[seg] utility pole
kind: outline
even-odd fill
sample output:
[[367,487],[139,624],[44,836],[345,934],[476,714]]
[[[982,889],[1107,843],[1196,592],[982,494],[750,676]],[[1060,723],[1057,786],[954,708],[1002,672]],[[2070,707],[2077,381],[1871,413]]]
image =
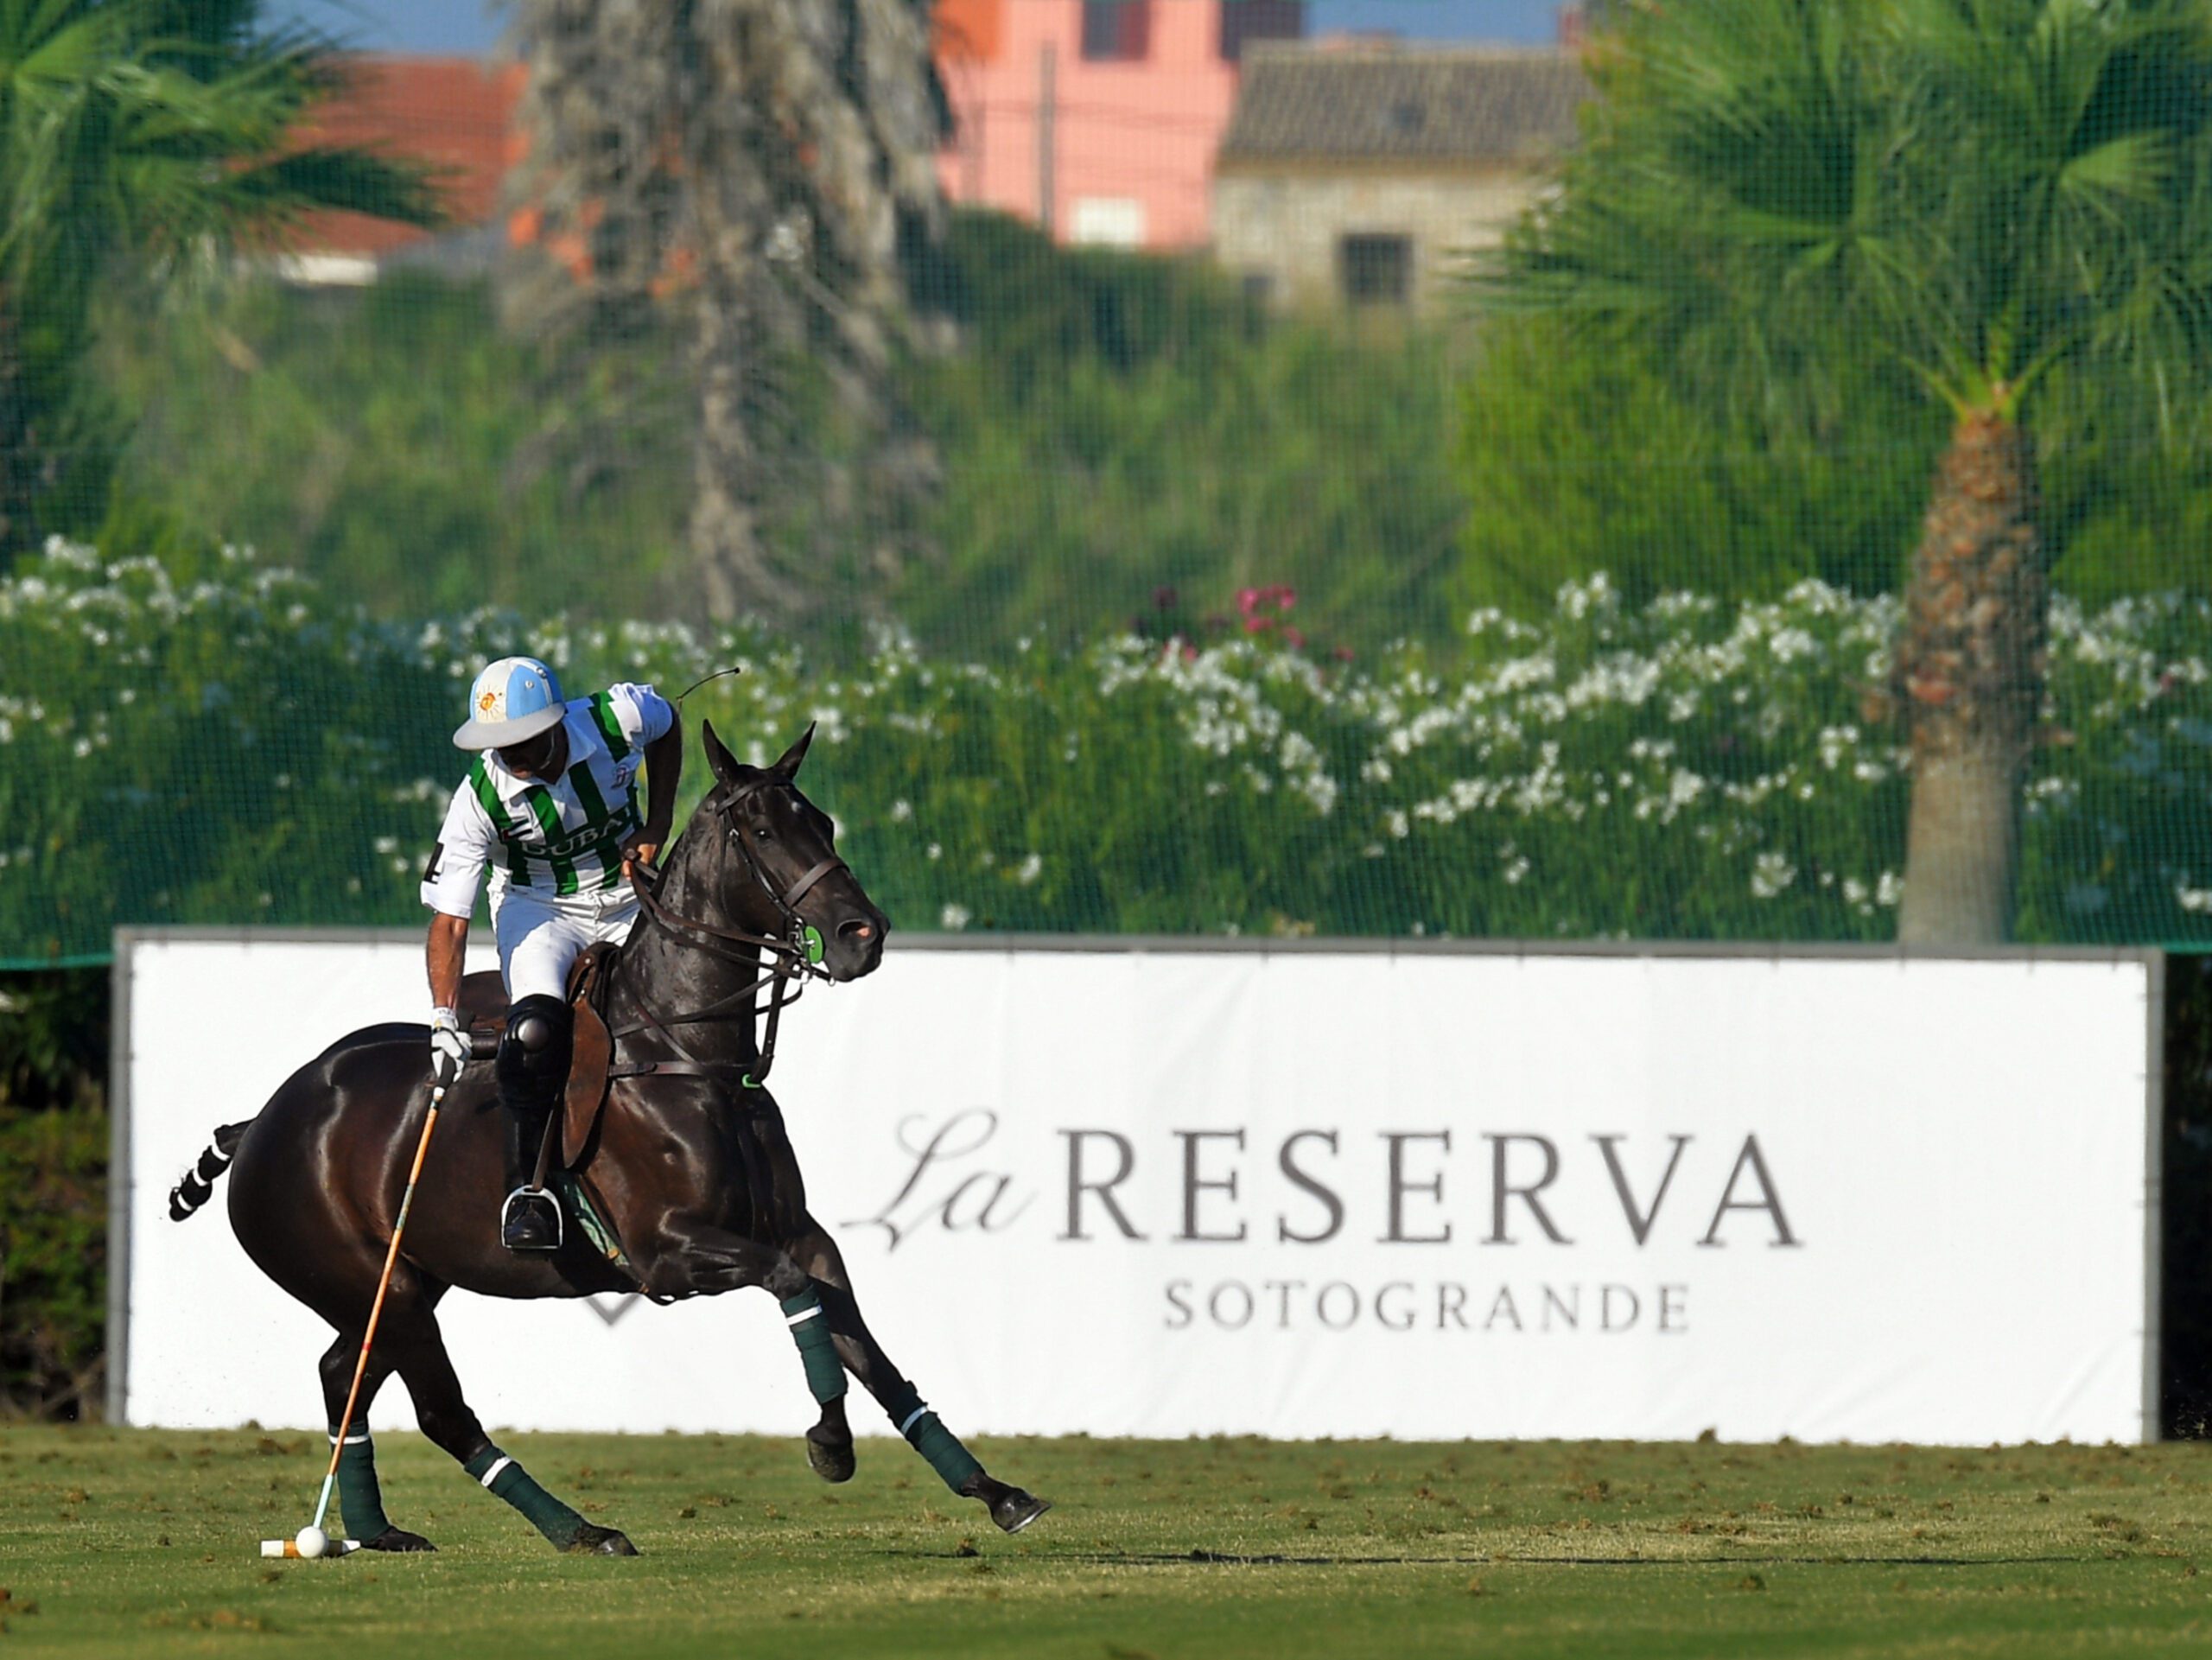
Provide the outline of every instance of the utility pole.
[[1038,129],[1039,223],[1049,239],[1053,233],[1055,192],[1054,154],[1056,108],[1056,48],[1049,40],[1040,46]]
[[978,206],[985,204],[984,176],[988,96],[979,89],[982,78],[978,76],[976,80],[979,88],[972,105],[973,118],[968,155],[969,200]]

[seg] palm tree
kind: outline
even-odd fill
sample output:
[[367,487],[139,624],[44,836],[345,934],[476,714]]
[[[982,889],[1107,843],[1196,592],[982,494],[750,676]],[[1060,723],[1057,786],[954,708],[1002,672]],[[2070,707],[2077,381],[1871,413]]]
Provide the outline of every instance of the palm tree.
[[2042,698],[2050,544],[2038,487],[2038,454],[2063,437],[2070,390],[2092,384],[2170,429],[2196,420],[2212,362],[2212,7],[2199,0],[1647,0],[1598,43],[1591,66],[1604,96],[1557,198],[1532,220],[1490,278],[1503,302],[1563,312],[1601,339],[1633,337],[1669,350],[1688,380],[1795,440],[1814,442],[1844,382],[1838,365],[1878,356],[1948,411],[1951,424],[1910,567],[1891,692],[1909,726],[1914,773],[1899,938],[1907,943],[2001,941],[2014,918],[2021,797]]
[[868,482],[843,494],[899,493],[885,461],[903,452],[880,441],[899,422],[889,373],[894,347],[906,329],[906,293],[916,256],[933,245],[942,216],[933,161],[947,118],[930,50],[930,0],[524,0],[518,37],[530,74],[524,115],[532,143],[523,185],[546,249],[558,256],[518,298],[516,309],[542,322],[586,302],[592,328],[615,326],[643,301],[678,307],[690,327],[698,401],[691,534],[709,612],[723,617],[747,608],[788,616],[823,601],[817,550],[777,557],[764,533],[763,508],[779,493],[839,518],[804,408],[815,377],[826,376],[835,402],[874,447]]
[[102,282],[130,272],[280,242],[305,210],[334,207],[423,224],[436,222],[436,202],[422,170],[358,151],[296,143],[294,129],[339,80],[335,58],[321,40],[300,31],[257,32],[256,0],[0,0],[0,560],[33,545],[99,482],[108,451],[82,385],[92,298]]

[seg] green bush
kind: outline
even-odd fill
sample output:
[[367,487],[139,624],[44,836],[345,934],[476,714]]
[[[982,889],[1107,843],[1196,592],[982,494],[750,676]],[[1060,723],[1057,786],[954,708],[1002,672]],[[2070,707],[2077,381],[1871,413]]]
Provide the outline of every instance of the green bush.
[[424,641],[334,605],[312,584],[231,551],[170,563],[143,556],[106,562],[86,548],[59,543],[0,586],[0,905],[8,907],[3,959],[34,964],[103,957],[115,923],[389,917],[401,841],[417,842],[423,808],[400,792],[430,761],[454,702],[445,666]]
[[[101,954],[115,922],[415,922],[416,871],[461,766],[447,738],[477,665],[528,645],[580,688],[627,676],[677,690],[716,666],[743,665],[690,698],[741,752],[762,760],[818,721],[808,785],[843,823],[847,855],[901,928],[1873,940],[1891,936],[1907,782],[1897,737],[1861,716],[1864,692],[1884,683],[1896,606],[1807,581],[1768,602],[1674,595],[1635,607],[1602,578],[1564,588],[1541,623],[1478,612],[1459,652],[1408,645],[1363,658],[1299,646],[1302,600],[1281,586],[1246,590],[1224,629],[1116,633],[1071,651],[1036,641],[994,663],[931,652],[895,635],[848,659],[820,658],[753,630],[521,622],[492,612],[405,626],[374,621],[308,582],[228,551],[198,574],[61,544],[0,589],[0,811],[27,840],[0,849],[0,958],[22,963]],[[2212,601],[2171,596],[2053,614],[2050,737],[2028,792],[2021,933],[2037,939],[2175,941],[2211,938]]]
[[681,591],[660,580],[681,556],[690,459],[687,408],[671,341],[648,334],[587,358],[499,329],[489,286],[401,270],[362,290],[301,290],[270,282],[242,283],[206,298],[188,288],[116,302],[103,320],[100,370],[118,400],[137,421],[121,468],[124,496],[152,503],[198,537],[287,548],[301,565],[384,615],[425,614],[493,602],[541,608],[569,602],[680,608]]
[[108,992],[102,974],[81,970],[0,977],[0,1414],[72,1418],[96,1413],[100,1404],[105,1291],[106,1176],[109,1135],[103,1083],[107,1065]]
[[[1318,321],[1272,317],[1205,262],[1058,246],[1009,218],[961,213],[924,289],[957,343],[900,366],[904,477],[928,476],[929,489],[890,488],[805,365],[786,366],[763,532],[817,588],[809,643],[849,650],[867,620],[905,626],[933,651],[1001,657],[1024,638],[1068,645],[1152,614],[1154,594],[1172,588],[1195,621],[1243,586],[1293,584],[1309,633],[1371,652],[1401,636],[1442,645],[1478,606],[1541,617],[1560,586],[1604,572],[1633,606],[1674,589],[1768,600],[1808,576],[1865,595],[1891,589],[1916,540],[1944,428],[1942,416],[1871,353],[1822,413],[1782,425],[1758,410],[1711,410],[1663,358],[1573,335],[1554,321],[1349,333]],[[394,620],[490,606],[611,617],[696,615],[699,588],[687,552],[693,410],[679,334],[651,323],[553,343],[503,330],[491,286],[402,271],[365,290],[303,292],[266,282],[112,306],[103,324],[102,372],[116,406],[137,422],[108,546],[137,545],[146,514],[192,537],[276,548],[337,595]],[[2147,431],[2132,404],[2080,378],[2054,382],[2044,423],[2046,526],[2062,588],[2091,605],[2139,593],[2212,588],[2212,447],[2190,422]]]
[[1460,609],[1497,605],[1522,616],[1541,613],[1560,584],[1605,571],[1634,605],[1675,589],[1769,599],[1808,576],[1864,594],[1897,585],[1924,509],[1942,423],[1883,374],[1869,369],[1825,429],[1786,438],[1766,431],[1751,413],[1720,421],[1701,409],[1648,348],[1618,345],[1601,350],[1552,319],[1519,319],[1485,335],[1484,353],[1462,389],[1459,474],[1470,505],[1449,591]]
[[[1064,251],[1010,219],[959,214],[931,294],[958,327],[957,347],[905,364],[900,391],[938,484],[918,507],[879,483],[804,366],[779,378],[785,408],[763,534],[812,549],[823,608],[806,626],[816,644],[849,639],[855,618],[899,619],[937,648],[995,653],[1032,634],[1079,639],[1145,611],[1163,585],[1224,603],[1239,585],[1294,582],[1316,632],[1373,646],[1397,634],[1450,635],[1436,582],[1452,560],[1461,502],[1449,465],[1453,362],[1433,337],[1363,347],[1306,324],[1271,324],[1206,265],[1096,251]],[[247,283],[211,298],[115,307],[104,327],[105,379],[137,424],[121,469],[124,498],[201,538],[275,548],[335,593],[394,620],[493,606],[613,617],[696,615],[699,588],[687,554],[693,419],[681,341],[669,331],[614,332],[556,346],[503,332],[491,287],[402,272],[362,291],[318,292]]]
[[[1496,605],[1522,616],[1541,615],[1560,585],[1605,572],[1634,605],[1680,588],[1740,598],[1770,598],[1808,576],[1864,595],[1898,588],[1919,535],[1948,416],[1901,379],[1906,372],[1873,354],[1844,371],[1833,409],[1812,424],[1788,425],[1755,408],[1716,412],[1650,347],[1583,338],[1556,319],[1522,318],[1483,334],[1483,350],[1460,390],[1456,472],[1466,504],[1459,557],[1444,586],[1456,610]],[[2193,423],[2158,432],[2114,389],[2077,375],[2056,383],[2040,425],[2045,532],[2059,585],[2084,604],[2105,605],[2134,594],[2212,589],[2212,445]]]
[[104,1110],[29,1112],[0,1106],[0,1412],[59,1417],[96,1415],[100,1404],[105,1321],[108,1122]]

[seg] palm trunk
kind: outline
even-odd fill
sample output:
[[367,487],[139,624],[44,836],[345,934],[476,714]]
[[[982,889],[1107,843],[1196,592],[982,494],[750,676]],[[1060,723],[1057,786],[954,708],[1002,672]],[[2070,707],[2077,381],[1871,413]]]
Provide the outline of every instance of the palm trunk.
[[[693,309],[699,399],[690,538],[706,609],[719,619],[750,610],[787,621],[834,601],[833,574],[866,525],[897,512],[881,503],[893,472],[874,461],[849,506],[788,461],[794,439],[810,440],[781,383],[787,362],[811,358],[871,434],[894,423],[893,349],[904,334],[906,261],[938,227],[937,149],[945,127],[944,106],[931,61],[931,0],[530,0],[519,9],[531,71],[531,202],[549,249],[569,241],[588,249],[591,283],[620,302],[688,295]],[[799,541],[808,524],[819,525],[812,549]]]
[[2014,420],[1995,411],[1977,410],[1960,419],[1940,464],[1909,588],[1896,671],[1909,716],[1913,775],[1898,938],[1905,944],[1986,944],[2006,941],[2015,918],[2021,797],[2043,687],[2048,608],[2047,573],[2038,525],[2040,499],[2032,439]]
[[709,279],[702,282],[695,319],[699,406],[690,537],[708,614],[721,621],[750,611],[785,620],[798,610],[798,590],[772,566],[761,536],[759,436],[749,406],[748,376],[759,374],[757,330],[752,330],[741,284]]

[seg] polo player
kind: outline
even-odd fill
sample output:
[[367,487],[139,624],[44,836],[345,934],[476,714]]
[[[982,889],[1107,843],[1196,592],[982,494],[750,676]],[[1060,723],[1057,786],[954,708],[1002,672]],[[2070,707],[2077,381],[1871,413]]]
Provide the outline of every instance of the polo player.
[[[471,1051],[457,1011],[466,940],[485,869],[491,867],[490,914],[510,1010],[493,1065],[499,1096],[506,1110],[508,1187],[499,1227],[509,1250],[553,1250],[561,1243],[558,1202],[531,1180],[550,1115],[563,1097],[570,1062],[574,1021],[566,995],[570,965],[590,944],[626,938],[639,909],[627,877],[635,865],[651,866],[669,836],[683,756],[680,716],[652,686],[621,683],[587,697],[564,702],[553,671],[534,658],[508,657],[492,663],[474,681],[468,718],[452,740],[476,757],[453,798],[423,875],[421,900],[433,913],[425,951],[433,1007],[430,1040],[433,1072],[440,1085],[451,1084]],[[643,763],[650,802],[640,820],[636,779]]]

